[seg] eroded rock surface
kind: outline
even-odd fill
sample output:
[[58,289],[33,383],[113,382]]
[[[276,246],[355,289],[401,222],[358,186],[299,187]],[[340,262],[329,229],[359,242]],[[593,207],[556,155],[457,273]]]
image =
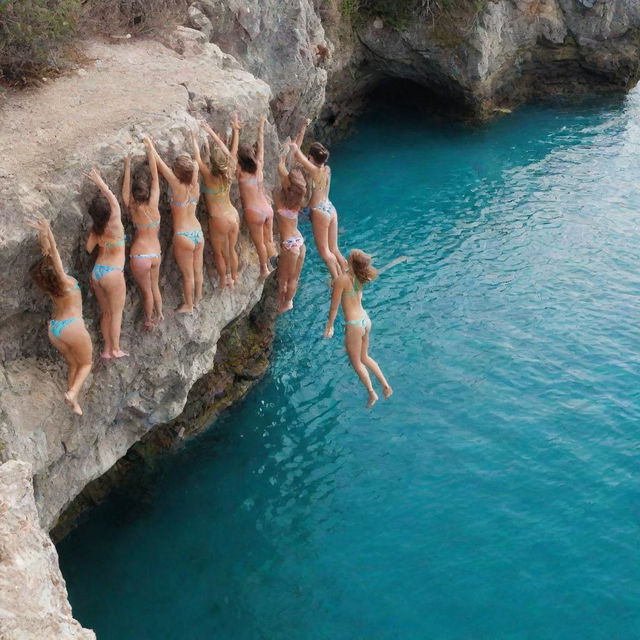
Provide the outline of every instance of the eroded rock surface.
[[0,637],[4,640],[95,640],[95,633],[84,628],[73,618],[71,608],[68,602],[65,582],[59,569],[57,552],[47,534],[41,529],[34,499],[30,466],[24,462],[10,461],[0,465]]
[[[240,108],[247,123],[242,136],[253,142],[259,117],[269,115],[270,87],[238,67],[237,63],[213,45],[199,40],[199,32],[184,28],[171,40],[182,56],[154,41],[110,46],[94,42],[87,52],[96,62],[81,75],[64,78],[36,92],[11,96],[4,109],[3,148],[13,151],[0,157],[0,249],[3,268],[0,272],[1,307],[0,330],[0,453],[3,459],[21,459],[33,465],[36,499],[44,528],[52,527],[60,513],[88,482],[105,472],[154,426],[171,421],[181,413],[192,384],[212,369],[221,329],[252,309],[263,293],[254,249],[245,235],[240,241],[240,277],[234,292],[219,290],[208,241],[205,252],[205,289],[203,302],[192,316],[172,314],[181,298],[180,278],[170,251],[171,222],[167,202],[163,200],[161,234],[164,258],[160,279],[167,311],[163,328],[150,334],[141,333],[140,305],[136,285],[128,275],[129,292],[123,325],[123,346],[132,356],[118,361],[101,362],[97,304],[88,281],[93,259],[83,251],[90,224],[86,207],[94,191],[81,173],[95,162],[114,191],[119,194],[124,154],[130,149],[142,161],[141,135],[151,134],[166,159],[190,148],[188,132],[197,128],[196,117],[205,117],[224,133],[233,111]],[[23,224],[26,215],[40,212],[51,220],[67,270],[78,278],[83,292],[85,319],[94,339],[96,365],[81,397],[85,416],[73,416],[61,401],[65,385],[65,367],[47,339],[46,323],[50,315],[49,301],[29,282],[28,267],[40,256],[34,232]],[[274,125],[267,125],[267,148],[272,168],[277,142]],[[200,212],[203,229],[207,229],[206,216]]]

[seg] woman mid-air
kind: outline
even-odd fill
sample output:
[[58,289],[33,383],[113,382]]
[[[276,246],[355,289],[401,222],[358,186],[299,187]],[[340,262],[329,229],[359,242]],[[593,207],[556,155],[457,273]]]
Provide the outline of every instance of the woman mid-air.
[[201,190],[204,194],[209,218],[209,232],[221,289],[227,286],[233,289],[238,275],[238,256],[236,251],[240,222],[239,214],[230,199],[230,190],[232,181],[235,176],[236,162],[241,124],[236,115],[231,122],[233,132],[230,150],[204,120],[199,121],[202,127],[213,139],[216,145],[211,151],[207,142],[205,148],[209,151],[210,167],[201,159],[199,146],[193,134],[193,143],[195,158],[203,178],[204,186]]
[[199,199],[198,167],[188,155],[179,155],[171,168],[164,162],[151,142],[150,147],[155,157],[160,172],[170,185],[171,193],[171,204],[173,223],[173,253],[183,280],[183,303],[176,309],[176,313],[191,313],[202,297],[203,279],[203,261],[204,241],[201,226],[196,214],[196,209]]
[[[308,156],[305,156],[300,150],[298,142],[292,144],[296,159],[308,173],[311,179],[311,195],[308,207],[311,213],[311,219],[315,243],[319,253],[334,280],[346,269],[347,264],[338,247],[338,219],[336,210],[329,198],[331,175],[330,168],[326,163],[329,157],[329,152],[321,143],[315,142],[310,146]],[[301,134],[296,140],[301,140]]]
[[65,273],[52,231],[48,222],[41,215],[26,223],[38,231],[43,257],[29,268],[30,274],[37,286],[52,299],[54,308],[52,318],[49,322],[49,337],[52,344],[64,357],[68,365],[68,388],[64,396],[65,401],[77,415],[82,415],[82,410],[77,400],[78,395],[91,370],[92,364],[92,342],[83,320],[81,290],[76,280]]
[[265,193],[263,181],[264,155],[264,126],[267,119],[263,118],[259,121],[257,147],[256,152],[250,145],[244,144],[240,145],[238,151],[238,157],[237,176],[242,204],[252,240],[256,248],[260,264],[260,275],[263,279],[269,274],[268,259],[277,254],[273,242],[273,209]]
[[282,250],[280,254],[278,266],[279,300],[279,312],[283,313],[293,308],[293,300],[304,261],[306,251],[303,238],[297,227],[298,215],[306,194],[306,183],[303,173],[298,167],[289,172],[286,166],[288,152],[281,156],[278,168],[281,188],[274,193]]
[[144,329],[150,332],[156,322],[160,322],[164,319],[161,293],[159,287],[159,274],[161,259],[161,249],[159,239],[160,213],[158,208],[160,191],[156,158],[152,150],[150,139],[146,137],[142,140],[145,144],[149,171],[140,166],[131,176],[130,156],[125,158],[124,178],[122,188],[122,198],[136,230],[130,253],[132,272],[141,292],[145,318]]
[[126,286],[124,276],[125,252],[125,236],[120,207],[117,199],[103,180],[95,167],[90,173],[85,174],[98,187],[102,194],[96,194],[89,206],[89,213],[94,223],[86,244],[86,251],[91,254],[97,245],[98,255],[91,274],[91,282],[101,310],[101,327],[104,343],[102,358],[106,359],[123,357],[129,355],[120,349],[120,338],[123,312],[126,295]]
[[373,388],[368,369],[370,369],[383,387],[383,395],[387,399],[393,392],[376,361],[368,355],[369,338],[372,324],[367,313],[362,306],[362,296],[363,286],[377,277],[377,272],[371,265],[371,257],[362,251],[355,249],[350,252],[347,271],[334,280],[329,315],[324,334],[324,338],[331,338],[334,333],[334,322],[341,302],[345,320],[345,346],[352,365],[368,392],[367,407],[371,407],[379,398]]

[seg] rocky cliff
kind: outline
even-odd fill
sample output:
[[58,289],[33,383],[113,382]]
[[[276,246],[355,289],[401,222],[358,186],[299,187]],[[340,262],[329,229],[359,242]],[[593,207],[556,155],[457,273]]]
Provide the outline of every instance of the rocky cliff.
[[[386,79],[400,79],[423,89],[420,97],[446,106],[448,111],[482,118],[534,96],[625,89],[637,80],[640,59],[640,3],[635,0],[197,0],[185,17],[185,26],[165,35],[164,44],[149,40],[87,43],[78,71],[28,92],[8,93],[0,107],[0,460],[23,460],[0,467],[0,500],[3,509],[30,513],[19,521],[5,520],[7,541],[1,558],[8,558],[11,548],[41,549],[37,562],[47,564],[42,593],[23,591],[33,606],[25,609],[24,621],[16,618],[20,603],[5,598],[16,565],[0,563],[0,589],[6,606],[1,612],[1,638],[84,638],[93,637],[72,621],[55,565],[55,550],[37,542],[28,476],[32,473],[40,524],[47,530],[89,482],[101,496],[111,485],[110,476],[103,475],[129,451],[141,456],[154,437],[171,440],[186,433],[245,391],[265,367],[274,316],[265,300],[254,251],[244,235],[241,240],[241,277],[235,292],[218,290],[209,248],[206,251],[205,300],[194,316],[167,315],[163,329],[150,335],[140,333],[140,310],[134,283],[130,280],[122,344],[131,351],[131,357],[107,364],[97,362],[83,395],[84,417],[73,417],[61,401],[65,370],[46,337],[48,303],[28,280],[27,268],[39,255],[32,231],[22,224],[26,214],[41,213],[50,219],[69,272],[77,276],[83,290],[86,320],[97,345],[97,307],[88,284],[91,261],[82,248],[90,226],[86,209],[93,192],[81,172],[96,163],[114,190],[119,190],[123,157],[130,149],[140,161],[143,133],[155,137],[161,154],[170,159],[188,146],[188,131],[204,116],[223,132],[233,111],[239,110],[247,124],[242,138],[252,142],[258,117],[267,115],[268,166],[273,170],[278,138],[292,134],[305,117],[320,115],[316,131],[330,139],[344,132],[371,92]],[[170,254],[170,222],[166,197],[161,234],[165,258],[161,283],[169,310],[180,298],[180,280]],[[75,505],[80,509],[91,502],[90,495]],[[35,635],[20,630],[34,624]]]

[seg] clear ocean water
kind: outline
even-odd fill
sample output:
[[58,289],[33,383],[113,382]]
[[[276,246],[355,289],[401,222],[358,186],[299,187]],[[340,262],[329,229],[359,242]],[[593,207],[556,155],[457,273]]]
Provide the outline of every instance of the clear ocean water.
[[583,640],[640,639],[640,261],[640,91],[623,98],[530,106],[485,127],[472,127],[429,118],[403,108],[377,108],[359,122],[355,135],[333,149],[333,199],[341,215],[341,246],[369,249],[380,267],[402,255],[409,260],[388,270],[364,294],[373,323],[372,351],[397,391],[392,399],[366,411],[366,395],[343,355],[341,323],[332,342],[321,339],[330,293],[315,249],[310,252],[295,310],[279,320],[274,361],[264,380],[211,431],[160,463],[150,484],[133,495],[110,498],[58,546],[75,616],[104,640],[393,640]]

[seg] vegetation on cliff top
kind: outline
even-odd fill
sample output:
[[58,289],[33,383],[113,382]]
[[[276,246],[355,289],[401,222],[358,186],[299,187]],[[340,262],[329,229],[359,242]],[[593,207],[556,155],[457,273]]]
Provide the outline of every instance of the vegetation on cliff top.
[[65,69],[77,58],[70,45],[78,33],[99,33],[112,35],[126,32],[135,35],[150,33],[177,22],[186,9],[187,0],[0,0],[0,83],[15,85],[28,85],[45,76],[55,75]]

